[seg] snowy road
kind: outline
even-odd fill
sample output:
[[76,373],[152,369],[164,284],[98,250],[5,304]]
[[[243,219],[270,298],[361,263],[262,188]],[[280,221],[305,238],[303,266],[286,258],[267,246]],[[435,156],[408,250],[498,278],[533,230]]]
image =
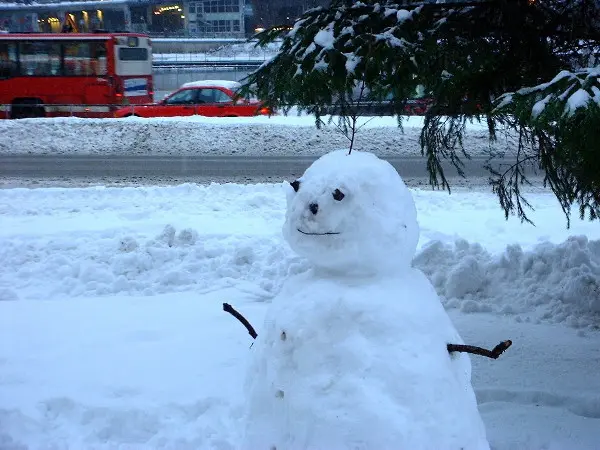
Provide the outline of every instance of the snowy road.
[[[116,177],[133,176],[146,177],[169,176],[232,177],[242,176],[254,177],[282,177],[300,175],[318,156],[204,156],[176,155],[163,156],[97,155],[0,155],[0,177],[64,177],[68,178],[87,177]],[[387,158],[403,177],[427,177],[426,158],[418,156],[388,156]],[[487,161],[485,157],[475,157],[463,160],[465,175],[475,177],[485,177],[488,173],[484,166]],[[443,165],[448,176],[457,176],[457,170],[448,161]],[[515,163],[511,158],[494,163],[497,168]]]

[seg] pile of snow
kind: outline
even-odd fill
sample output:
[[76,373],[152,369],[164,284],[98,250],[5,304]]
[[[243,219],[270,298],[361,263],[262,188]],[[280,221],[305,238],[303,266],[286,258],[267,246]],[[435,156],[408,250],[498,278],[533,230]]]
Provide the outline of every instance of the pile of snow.
[[[286,211],[284,186],[278,185],[231,185],[65,189],[0,189],[0,288],[4,301],[0,301],[0,448],[9,450],[88,449],[234,450],[239,447],[247,399],[242,386],[252,340],[236,320],[222,311],[222,302],[233,303],[263,335],[265,312],[289,275],[308,273],[308,261],[293,254],[281,234]],[[471,301],[493,305],[489,313],[451,308],[447,311],[466,343],[488,347],[510,337],[514,345],[497,361],[473,357],[472,381],[491,447],[497,450],[532,449],[594,449],[599,443],[600,397],[600,335],[591,324],[586,330],[563,326],[578,325],[552,306],[545,289],[577,279],[577,265],[598,282],[597,267],[600,230],[597,223],[574,221],[569,231],[555,197],[546,193],[529,194],[536,227],[503,218],[494,195],[469,191],[437,192],[413,190],[422,235],[415,261],[443,296],[452,291],[458,302]],[[456,275],[469,265],[468,257],[476,259],[484,278],[465,276],[470,285],[495,287],[467,293]],[[580,303],[578,323],[590,323],[596,315]],[[492,299],[500,299],[522,313],[506,316]],[[537,296],[535,301],[519,302],[525,295]],[[447,274],[436,281],[435,273]]]
[[585,236],[573,236],[557,246],[546,242],[539,244],[530,251],[525,251],[518,245],[509,245],[504,252],[498,255],[492,255],[479,244],[460,239],[451,245],[436,241],[425,246],[415,260],[415,265],[423,270],[430,278],[438,291],[445,299],[445,306],[451,308],[455,307],[464,312],[491,312],[516,316],[518,320],[531,320],[527,313],[539,309],[534,320],[548,320],[556,322],[565,322],[574,327],[600,326],[600,240],[590,240]]
[[[0,248],[0,259],[5,262],[0,270],[0,300],[72,298],[86,296],[108,296],[116,294],[142,295],[192,290],[206,291],[233,286],[240,288],[247,286],[256,294],[266,298],[275,295],[289,272],[301,270],[306,267],[281,241],[271,223],[283,219],[280,185],[264,185],[250,192],[242,185],[213,185],[201,187],[188,184],[169,188],[76,189],[4,190],[0,192],[7,201],[0,201],[0,213],[7,219]],[[83,227],[87,221],[99,226]],[[42,238],[34,238],[41,231]]]
[[[281,237],[281,227],[285,219],[285,186],[268,184],[251,185],[215,184],[204,186],[186,184],[170,187],[10,189],[0,190],[0,213],[3,226],[0,232],[0,299],[5,300],[57,299],[116,295],[148,295],[196,289],[202,291],[233,286],[253,293],[264,300],[277,295],[286,276],[308,270],[306,260],[295,255]],[[512,219],[504,223],[495,195],[458,191],[450,195],[440,191],[412,190],[417,206],[422,235],[414,265],[426,273],[447,305],[468,312],[489,311],[522,321],[567,323],[573,327],[599,326],[598,298],[593,287],[600,285],[600,231],[594,222],[574,221],[570,230],[560,226],[565,220],[552,194],[528,193],[535,210],[532,214],[536,227]],[[471,217],[467,223],[460,217]]]
[[412,196],[393,166],[370,153],[339,150],[319,158],[288,188],[286,219],[283,229],[284,237],[291,247],[310,262],[311,270],[287,279],[280,293],[273,299],[253,349],[252,363],[248,371],[248,406],[243,449],[323,449],[459,448],[467,450],[485,450],[489,447],[471,383],[471,364],[467,354],[448,354],[447,343],[463,344],[428,279],[411,265],[419,237],[417,214]]
[[415,204],[408,189],[392,165],[367,152],[353,152],[349,155],[347,150],[339,150],[327,154],[315,161],[300,178],[287,187],[287,207],[283,233],[286,240],[298,254],[310,260],[314,266],[330,271],[344,274],[397,272],[410,266],[419,240],[419,227],[417,221]]
[[241,88],[242,84],[238,81],[226,80],[201,80],[197,81],[193,81],[184,83],[180,87],[194,87],[198,86],[207,87],[221,87],[232,90],[237,90]]
[[[123,119],[89,119],[67,118],[0,121],[0,154],[103,154],[158,155],[243,155],[262,156],[299,155],[311,156],[325,154],[333,148],[346,148],[348,143],[347,137],[333,125],[324,126],[320,129],[315,128],[314,117],[307,115],[239,118],[190,117],[145,119],[132,117]],[[361,121],[366,125],[356,134],[355,149],[371,151],[379,155],[421,155],[419,140],[423,119],[419,117],[412,117],[406,121],[403,131],[398,128],[396,119],[392,117],[365,118]],[[509,151],[513,144],[501,141],[490,147],[489,136],[486,129],[478,125],[473,125],[467,129],[465,140],[471,155],[489,155],[490,149]]]

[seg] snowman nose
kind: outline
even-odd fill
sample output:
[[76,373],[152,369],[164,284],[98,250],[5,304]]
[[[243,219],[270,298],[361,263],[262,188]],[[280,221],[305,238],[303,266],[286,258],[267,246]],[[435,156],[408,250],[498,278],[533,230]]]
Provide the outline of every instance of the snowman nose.
[[309,206],[309,208],[312,213],[312,214],[316,215],[318,211],[318,204],[316,203],[311,203]]

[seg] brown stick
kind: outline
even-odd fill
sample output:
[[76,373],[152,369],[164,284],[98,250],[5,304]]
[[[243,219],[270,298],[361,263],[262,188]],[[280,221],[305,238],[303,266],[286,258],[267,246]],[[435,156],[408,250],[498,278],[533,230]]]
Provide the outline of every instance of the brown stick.
[[510,340],[503,341],[491,350],[479,347],[469,345],[453,344],[447,344],[447,348],[449,353],[456,352],[463,352],[475,354],[489,358],[496,359],[506,350],[512,345],[512,341]]
[[257,335],[256,331],[245,317],[236,310],[228,303],[223,303],[223,310],[231,314],[241,322],[246,328],[253,339],[256,339]]
[[[464,352],[484,356],[489,358],[496,359],[513,344],[511,340],[502,341],[502,342],[495,347],[491,351],[483,348],[470,345],[454,344],[447,344],[447,348],[448,352]],[[256,339],[257,335],[256,331],[246,318],[229,304],[227,303],[223,303],[223,310],[229,313],[239,320],[246,328],[253,339]]]

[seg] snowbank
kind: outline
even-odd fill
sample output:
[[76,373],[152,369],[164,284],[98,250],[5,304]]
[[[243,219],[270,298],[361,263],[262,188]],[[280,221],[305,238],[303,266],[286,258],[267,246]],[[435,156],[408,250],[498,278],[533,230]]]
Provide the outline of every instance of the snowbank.
[[[148,295],[189,290],[207,291],[234,286],[267,300],[277,294],[286,275],[304,271],[307,263],[292,253],[281,237],[285,203],[281,185],[216,185],[200,186],[188,184],[174,187],[54,189],[0,189],[0,213],[3,225],[0,231],[0,300],[49,299],[116,295]],[[593,328],[600,325],[600,230],[595,223],[574,221],[570,230],[559,226],[566,221],[551,194],[531,194],[530,200],[536,209],[532,214],[536,228],[512,219],[504,223],[495,195],[459,191],[453,194],[414,190],[422,230],[420,248],[415,263],[432,281],[448,307],[471,313],[485,311],[501,315],[509,314],[517,320],[538,322],[543,321],[566,323],[571,326]],[[467,223],[461,217],[471,217]],[[494,233],[489,232],[492,221]]]
[[492,255],[479,244],[460,239],[453,244],[447,244],[437,241],[429,243],[415,259],[415,265],[426,273],[449,308],[458,308],[464,312],[490,312],[513,315],[519,320],[532,320],[528,313],[537,309],[535,320],[549,320],[553,322],[565,322],[576,328],[600,325],[600,240],[589,240],[584,236],[574,236],[557,245],[546,242],[539,244],[529,251],[525,251],[518,245],[509,245],[504,252],[498,255]]
[[[321,155],[335,148],[347,148],[348,140],[333,124],[317,129],[313,117],[307,115],[242,118],[212,118],[204,117],[143,119],[139,118],[113,119],[86,119],[72,118],[5,120],[0,122],[0,153],[9,154],[31,153],[40,154],[113,154],[160,155],[243,155],[262,156],[293,155]],[[423,119],[415,116],[405,122],[404,132],[398,129],[396,119],[391,116],[371,119],[363,118],[364,127],[357,133],[355,148],[371,151],[379,155],[420,155],[419,136]],[[466,139],[468,151],[473,155],[489,154],[490,145],[487,131],[481,125],[476,124],[468,127]],[[507,151],[506,142],[499,141],[492,149]]]
[[[222,301],[233,303],[255,326],[262,325],[267,302],[279,291],[286,274],[306,271],[305,262],[293,255],[280,237],[286,202],[280,185],[187,185],[168,187],[59,189],[0,189],[0,299],[0,351],[0,448],[4,450],[93,449],[233,450],[238,447],[245,398],[242,383],[251,340],[242,325],[221,310]],[[473,383],[490,442],[495,450],[534,449],[597,449],[600,441],[600,353],[597,304],[590,295],[572,304],[581,275],[598,285],[599,224],[574,220],[570,231],[552,194],[531,194],[535,227],[511,219],[505,222],[494,195],[471,192],[446,193],[414,190],[422,232],[417,265],[428,274],[446,300],[450,316],[466,342],[487,347],[510,337],[515,344],[497,361],[473,357]],[[506,316],[504,305],[518,312]],[[581,327],[576,332],[562,324]]]

